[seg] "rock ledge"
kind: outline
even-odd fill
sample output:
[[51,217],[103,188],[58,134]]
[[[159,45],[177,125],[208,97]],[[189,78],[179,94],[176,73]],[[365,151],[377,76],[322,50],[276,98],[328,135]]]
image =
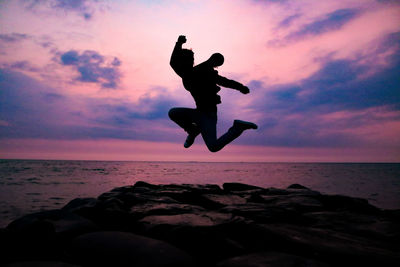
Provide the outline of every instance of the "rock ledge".
[[0,229],[0,248],[4,255],[0,259],[0,265],[11,266],[96,266],[100,265],[117,266],[351,266],[395,266],[400,260],[400,210],[381,210],[369,204],[367,200],[339,195],[324,195],[296,183],[286,189],[266,188],[237,183],[225,183],[221,189],[218,185],[173,184],[167,185],[155,185],[138,181],[135,185],[116,188],[95,198],[82,198],[74,199],[61,209],[45,211],[24,216],[12,222],[4,229]]

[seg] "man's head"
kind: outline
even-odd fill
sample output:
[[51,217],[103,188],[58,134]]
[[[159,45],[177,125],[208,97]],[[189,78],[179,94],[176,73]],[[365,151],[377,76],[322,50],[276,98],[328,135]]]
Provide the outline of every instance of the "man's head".
[[222,54],[218,53],[214,53],[209,59],[209,61],[213,67],[217,67],[222,65],[224,62],[224,58]]

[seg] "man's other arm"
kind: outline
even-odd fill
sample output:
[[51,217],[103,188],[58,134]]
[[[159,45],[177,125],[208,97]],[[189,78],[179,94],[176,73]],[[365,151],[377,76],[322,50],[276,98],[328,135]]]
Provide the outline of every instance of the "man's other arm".
[[241,92],[241,93],[246,94],[250,92],[248,87],[236,81],[228,79],[222,76],[218,75],[217,78],[217,84],[222,86],[225,87],[235,89]]

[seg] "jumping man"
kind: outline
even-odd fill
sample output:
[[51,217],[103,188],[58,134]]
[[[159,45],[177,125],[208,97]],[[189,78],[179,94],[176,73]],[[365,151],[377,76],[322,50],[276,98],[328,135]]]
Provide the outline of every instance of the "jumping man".
[[188,133],[184,146],[186,148],[190,147],[194,142],[197,135],[201,134],[208,149],[212,152],[217,152],[242,134],[246,129],[257,129],[257,125],[253,123],[240,120],[234,120],[233,125],[225,134],[218,138],[216,130],[217,118],[217,105],[221,103],[220,95],[216,94],[220,91],[220,86],[235,89],[244,94],[250,93],[249,88],[238,82],[226,78],[219,75],[215,68],[224,64],[224,58],[222,54],[218,53],[213,54],[208,60],[194,67],[194,55],[193,51],[187,49],[183,49],[182,46],[186,41],[186,36],[180,35],[177,41],[171,56],[170,64],[173,69],[182,79],[185,89],[190,92],[196,103],[196,109],[186,108],[172,108],[169,112],[169,117]]

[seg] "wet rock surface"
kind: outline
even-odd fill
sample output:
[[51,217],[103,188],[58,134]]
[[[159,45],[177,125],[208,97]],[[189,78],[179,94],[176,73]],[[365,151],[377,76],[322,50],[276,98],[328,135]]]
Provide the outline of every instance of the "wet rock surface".
[[195,185],[187,184],[155,185],[138,181],[135,185],[116,188],[95,198],[74,199],[61,209],[30,214],[13,221],[4,229],[0,229],[0,266],[94,266],[104,265],[111,266],[396,266],[400,260],[400,210],[381,210],[369,204],[367,200],[338,195],[324,195],[298,184],[291,185],[287,189],[265,188],[237,183],[225,183],[222,188],[217,185]]

